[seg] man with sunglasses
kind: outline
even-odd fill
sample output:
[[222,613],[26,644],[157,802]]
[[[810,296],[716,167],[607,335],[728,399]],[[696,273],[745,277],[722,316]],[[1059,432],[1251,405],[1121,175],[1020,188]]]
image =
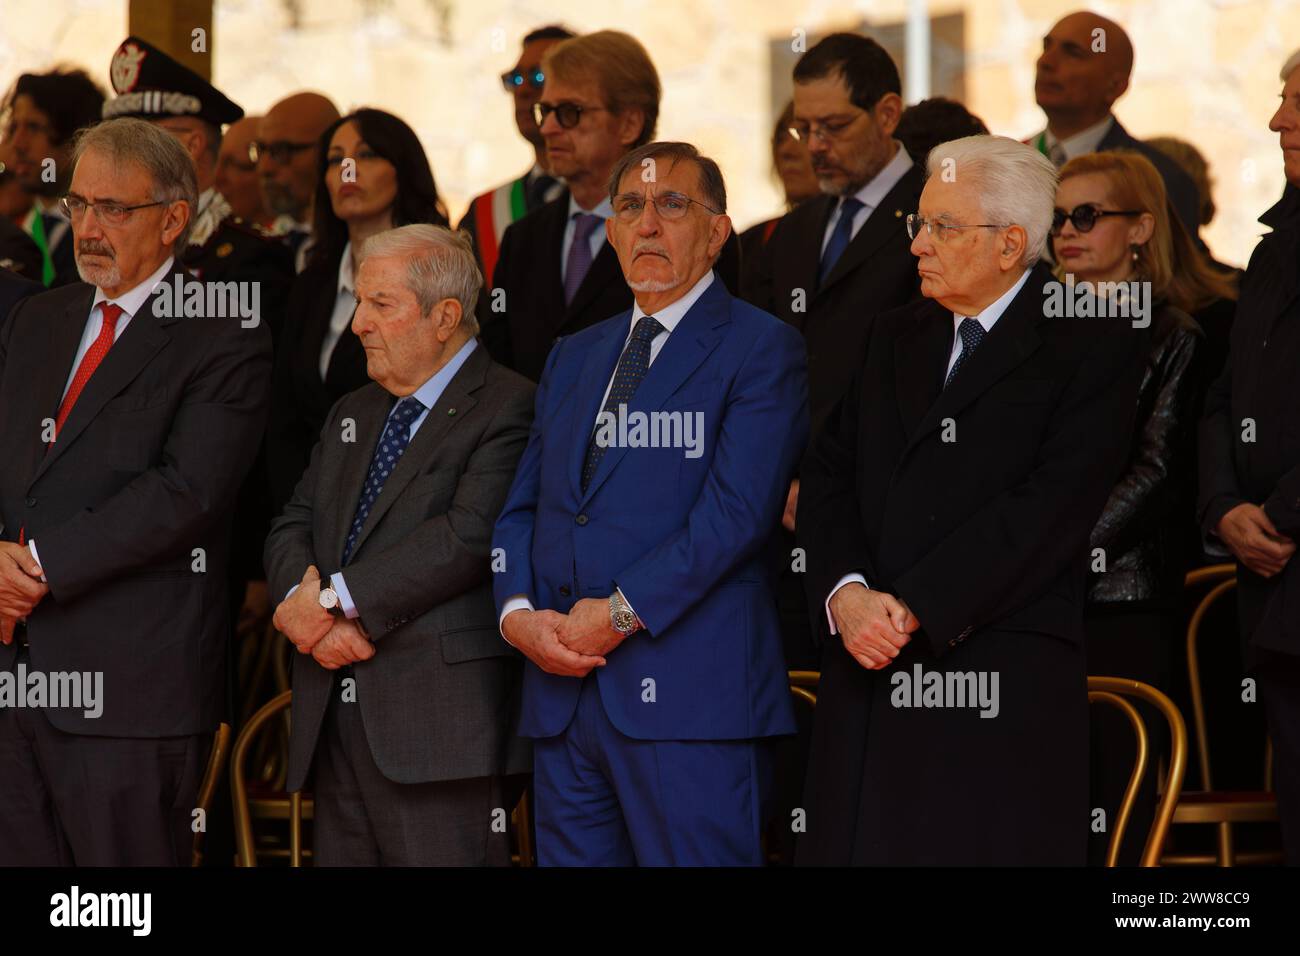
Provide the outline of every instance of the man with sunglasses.
[[277,101],[261,120],[258,137],[249,145],[249,160],[256,164],[265,207],[276,217],[269,230],[288,244],[295,254],[295,271],[301,272],[311,245],[314,198],[319,175],[320,137],[341,115],[328,96],[304,90]]
[[[686,143],[652,143],[626,154],[608,180],[606,233],[635,302],[630,310],[561,340],[550,353],[538,390],[533,430],[492,540],[502,559],[493,584],[504,637],[526,656],[520,734],[533,738],[538,860],[542,865],[764,865],[761,836],[771,784],[771,737],[795,730],[777,620],[763,557],[808,433],[806,371],[802,344],[793,328],[731,296],[713,269],[731,232],[724,181],[716,164]],[[646,421],[666,423],[657,440],[647,440]]]
[[543,56],[558,43],[575,35],[562,26],[551,25],[536,29],[524,37],[520,55],[514,67],[500,77],[505,90],[512,97],[516,129],[534,150],[534,164],[524,175],[477,196],[472,201],[457,228],[470,232],[486,282],[490,287],[503,234],[508,226],[544,203],[558,197],[564,185],[547,172],[545,143],[534,115],[534,107],[541,96],[545,78],[542,68]]
[[170,292],[187,277],[179,259],[198,194],[192,159],[173,137],[138,119],[120,118],[91,127],[77,143],[66,204],[82,281],[22,300],[0,331],[0,667],[0,672],[98,676],[96,701],[47,700],[0,712],[0,865],[189,865],[198,788],[223,707],[229,622],[226,597],[234,499],[260,444],[270,393],[270,337],[264,325],[247,328],[238,316],[177,314]]

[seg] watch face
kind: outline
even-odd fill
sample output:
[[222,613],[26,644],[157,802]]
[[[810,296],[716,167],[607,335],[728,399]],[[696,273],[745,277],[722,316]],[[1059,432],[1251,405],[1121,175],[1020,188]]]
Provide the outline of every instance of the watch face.
[[321,591],[319,600],[322,607],[329,609],[334,608],[338,603],[338,597],[336,592],[331,588],[327,588]]

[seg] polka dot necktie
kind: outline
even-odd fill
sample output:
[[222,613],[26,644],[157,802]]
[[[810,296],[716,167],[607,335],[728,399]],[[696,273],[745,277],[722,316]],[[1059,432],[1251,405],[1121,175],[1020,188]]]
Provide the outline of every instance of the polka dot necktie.
[[414,396],[407,396],[399,401],[389,415],[384,431],[371,463],[346,542],[341,564],[346,565],[362,529],[387,480],[405,451],[410,441],[410,425],[425,408]]
[[[618,406],[629,403],[648,370],[652,339],[666,330],[653,316],[643,316],[637,323],[630,341],[620,357],[602,414],[617,415]],[[582,474],[582,490],[585,492],[609,446],[596,440],[601,431],[598,427],[593,433],[587,451]]]
[[959,326],[958,331],[962,340],[962,349],[957,358],[944,383],[945,388],[951,383],[959,370],[982,341],[986,333],[983,327],[975,318],[964,318]]

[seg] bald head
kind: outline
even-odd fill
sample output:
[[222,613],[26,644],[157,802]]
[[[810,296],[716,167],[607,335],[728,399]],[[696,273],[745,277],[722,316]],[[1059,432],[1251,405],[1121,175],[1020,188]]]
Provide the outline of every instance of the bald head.
[[1035,99],[1047,116],[1049,127],[1058,138],[1064,138],[1099,122],[1109,114],[1114,103],[1127,89],[1134,60],[1133,45],[1122,27],[1113,21],[1092,12],[1080,11],[1068,15],[1056,23],[1043,38],[1043,50],[1036,64]]
[[300,92],[278,101],[261,120],[258,140],[263,146],[258,164],[258,173],[266,207],[275,215],[289,215],[300,222],[310,221],[310,205],[314,194],[317,159],[316,145],[321,135],[340,115],[338,109],[328,97],[314,92]]

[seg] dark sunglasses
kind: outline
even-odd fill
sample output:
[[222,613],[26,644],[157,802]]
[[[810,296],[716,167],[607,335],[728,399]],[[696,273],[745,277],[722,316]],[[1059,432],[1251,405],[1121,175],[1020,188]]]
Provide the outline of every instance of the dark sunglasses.
[[544,73],[539,69],[526,72],[515,70],[503,73],[500,78],[504,88],[508,92],[513,93],[527,82],[534,90],[541,90],[544,84]]
[[1098,219],[1107,216],[1118,216],[1141,215],[1141,210],[1100,210],[1095,205],[1085,204],[1075,207],[1069,214],[1059,208],[1054,209],[1050,234],[1054,237],[1058,237],[1066,221],[1070,221],[1079,233],[1086,233],[1092,230]]
[[578,125],[584,112],[602,112],[606,108],[584,106],[566,102],[552,105],[544,102],[540,102],[533,105],[533,114],[538,127],[542,126],[547,116],[554,113],[560,126],[565,129],[572,129]]
[[301,142],[279,141],[268,143],[254,140],[249,143],[248,156],[250,162],[256,164],[262,156],[269,156],[272,160],[281,165],[286,164],[298,153],[316,146],[316,142]]

